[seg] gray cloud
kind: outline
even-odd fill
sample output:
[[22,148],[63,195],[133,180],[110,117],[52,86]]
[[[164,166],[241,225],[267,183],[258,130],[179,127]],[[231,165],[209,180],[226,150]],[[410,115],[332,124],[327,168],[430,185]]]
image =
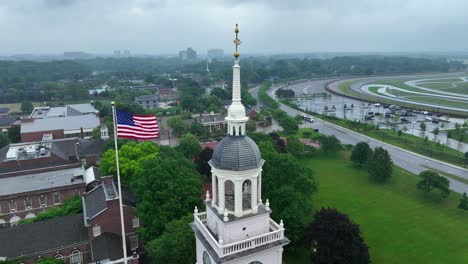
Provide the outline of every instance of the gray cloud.
[[135,53],[175,53],[180,49],[191,46],[203,54],[209,48],[220,47],[226,50],[232,49],[233,25],[238,22],[241,28],[242,52],[310,52],[333,51],[439,51],[466,50],[468,21],[465,0],[391,0],[302,0],[292,1],[270,0],[226,0],[222,1],[192,0],[48,0],[37,1],[23,0],[1,0],[0,5],[0,53],[60,53],[67,50],[81,50],[91,52],[110,53],[115,49],[129,48]]

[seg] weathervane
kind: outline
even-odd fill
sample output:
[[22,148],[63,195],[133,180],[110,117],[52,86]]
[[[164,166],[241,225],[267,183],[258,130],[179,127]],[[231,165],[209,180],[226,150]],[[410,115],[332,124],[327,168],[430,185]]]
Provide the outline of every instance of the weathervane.
[[234,41],[235,47],[236,45],[236,49],[234,55],[234,56],[236,59],[237,60],[239,56],[238,47],[241,43],[242,43],[238,37],[239,30],[238,28],[238,24],[236,24],[235,32],[236,36],[236,37]]

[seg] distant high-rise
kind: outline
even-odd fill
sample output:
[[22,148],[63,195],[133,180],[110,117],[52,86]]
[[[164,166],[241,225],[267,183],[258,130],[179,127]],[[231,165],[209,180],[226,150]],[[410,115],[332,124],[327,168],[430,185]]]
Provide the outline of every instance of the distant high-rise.
[[195,50],[194,50],[190,47],[185,50],[179,51],[179,57],[181,60],[194,61],[197,59],[197,55]]
[[210,60],[216,59],[219,60],[223,59],[224,55],[224,50],[222,49],[209,49],[207,53],[207,58]]
[[129,51],[128,49],[123,51],[123,56],[126,57],[130,57],[131,55],[130,49]]
[[114,57],[120,57],[121,55],[121,51],[119,50],[114,50]]

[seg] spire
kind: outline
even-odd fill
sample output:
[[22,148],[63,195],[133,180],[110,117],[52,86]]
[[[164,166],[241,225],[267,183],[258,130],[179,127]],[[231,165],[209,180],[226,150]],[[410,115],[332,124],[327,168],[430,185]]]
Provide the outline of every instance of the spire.
[[229,135],[245,135],[245,125],[248,119],[245,115],[245,108],[241,102],[241,92],[240,71],[240,67],[238,61],[239,54],[238,47],[241,43],[238,37],[239,29],[237,23],[235,30],[236,37],[234,41],[235,47],[235,54],[234,52],[235,61],[233,67],[232,97],[232,103],[228,110],[228,115],[226,119],[228,123],[228,131]]

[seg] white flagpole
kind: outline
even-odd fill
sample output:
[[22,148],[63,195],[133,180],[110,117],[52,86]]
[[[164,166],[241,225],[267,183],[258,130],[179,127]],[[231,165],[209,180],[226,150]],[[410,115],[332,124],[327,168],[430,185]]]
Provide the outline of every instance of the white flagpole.
[[118,154],[117,135],[117,128],[115,103],[113,100],[112,103],[113,120],[114,128],[114,137],[115,145],[116,161],[116,165],[118,184],[119,199],[120,217],[121,224],[122,238],[122,244],[124,260],[124,264],[128,263],[127,262],[127,252],[126,245],[125,228],[123,212],[122,196],[120,175],[119,160]]

